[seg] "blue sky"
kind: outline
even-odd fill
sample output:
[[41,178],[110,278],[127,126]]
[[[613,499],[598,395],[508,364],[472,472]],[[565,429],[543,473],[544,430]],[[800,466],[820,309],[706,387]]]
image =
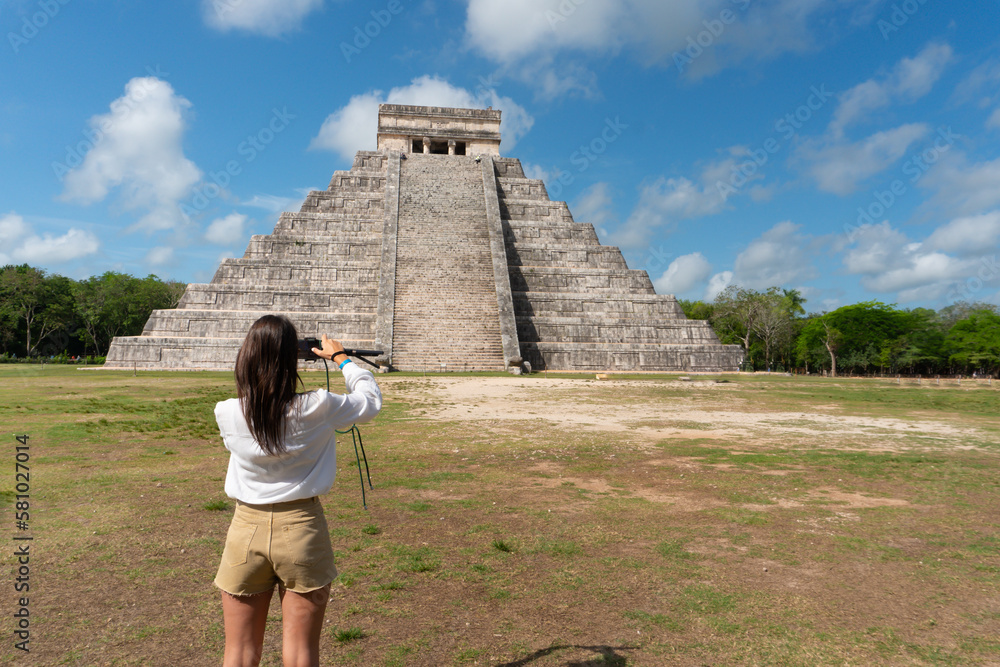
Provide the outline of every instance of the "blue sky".
[[503,155],[520,158],[531,176],[544,179],[553,199],[567,200],[577,221],[594,222],[603,243],[620,246],[632,267],[647,270],[660,293],[710,299],[730,282],[759,289],[774,285],[802,290],[813,312],[873,298],[906,307],[939,307],[960,299],[1000,302],[1000,8],[996,1],[948,3],[938,0],[389,0],[362,3],[332,0],[1,0],[0,22],[0,264],[26,262],[76,279],[111,270],[207,283],[222,257],[241,256],[251,235],[270,233],[281,210],[296,210],[309,189],[325,189],[334,170],[349,168],[354,150],[375,148],[375,112],[379,102],[502,108]]

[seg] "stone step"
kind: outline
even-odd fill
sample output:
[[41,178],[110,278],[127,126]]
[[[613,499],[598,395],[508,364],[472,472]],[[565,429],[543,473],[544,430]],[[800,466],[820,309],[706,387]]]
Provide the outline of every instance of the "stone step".
[[386,171],[388,166],[386,154],[378,151],[358,151],[355,156],[353,163],[352,170],[365,170]]
[[352,171],[335,171],[328,187],[329,192],[351,193],[364,192],[374,192],[384,195],[386,177],[385,173],[366,171],[364,173]]
[[557,246],[545,245],[511,244],[506,247],[509,266],[514,267],[534,266],[539,267],[549,266],[553,267],[580,268],[627,269],[627,264],[619,249],[613,246],[589,245],[585,246],[573,245]]
[[556,342],[589,343],[673,344],[711,344],[718,339],[708,322],[684,320],[664,321],[605,318],[594,312],[590,317],[570,318],[518,317],[517,322],[519,339],[522,343],[543,341]]
[[309,220],[303,219],[297,219],[292,222],[278,221],[271,236],[287,236],[340,235],[352,235],[360,239],[368,239],[373,238],[381,240],[383,221],[381,216],[363,219],[356,216],[333,218],[327,216],[317,215],[316,219]]
[[737,371],[742,357],[742,348],[734,345],[637,345],[629,343],[569,343],[544,341],[535,343],[531,342],[521,344],[522,356],[531,363],[534,370],[580,370],[600,371],[604,370],[627,371],[655,370],[662,372],[702,372]]
[[524,178],[525,176],[522,165],[519,159],[513,158],[494,157],[494,170],[498,178],[512,177],[513,178]]
[[384,196],[380,193],[365,193],[361,192],[349,195],[340,195],[326,191],[311,191],[301,206],[301,212],[312,212],[351,213],[368,214],[374,216],[381,216],[384,208]]
[[515,247],[525,244],[552,244],[569,243],[585,245],[590,244],[600,244],[593,224],[559,221],[546,223],[518,221],[503,221],[503,226],[505,242],[509,247],[512,243]]
[[625,293],[597,294],[590,292],[530,292],[518,291],[512,293],[515,312],[518,316],[549,317],[628,318],[687,321],[683,311],[676,299],[668,295]]
[[[155,310],[145,325],[142,336],[163,336],[167,335],[221,337],[243,337],[254,322],[265,314],[276,314],[271,310],[206,310],[187,308],[169,310]],[[301,337],[318,337],[323,333],[335,338],[373,338],[375,333],[375,312],[320,312],[284,311],[285,315],[294,323]]]
[[560,221],[573,222],[574,220],[565,202],[518,199],[500,199],[500,211],[502,219],[510,221],[527,220],[544,222],[551,221]]
[[251,237],[243,258],[250,259],[263,256],[276,259],[289,258],[334,262],[341,260],[354,261],[372,261],[377,265],[381,258],[381,239],[358,239],[343,235],[318,237],[298,236],[255,236]]
[[193,284],[188,286],[177,307],[209,310],[253,310],[351,312],[375,312],[377,308],[377,283],[367,293],[352,289],[344,290],[332,282],[330,287],[323,291],[306,291],[283,288],[273,285],[259,284],[247,285]]
[[[327,290],[337,285],[342,290],[377,289],[379,271],[377,261],[347,262],[334,266],[328,263],[309,260],[270,262],[264,257],[225,260],[219,267],[211,284],[231,288],[237,285],[264,285],[273,287],[285,285],[287,290],[293,286],[303,291]],[[193,284],[189,288],[204,289]]]
[[498,177],[497,182],[500,187],[498,194],[502,199],[525,200],[538,200],[549,201],[549,197],[543,181],[539,180],[520,177]]
[[[139,336],[135,337],[116,337],[109,351],[104,368],[130,370],[207,370],[232,371],[243,337],[221,337]],[[375,342],[373,338],[345,338],[340,341],[348,348],[371,349]],[[323,368],[322,363],[301,361],[298,368],[305,370],[319,370]]]
[[654,294],[654,289],[646,272],[640,270],[585,268],[546,267],[510,267],[510,288],[515,291],[532,292],[585,292]]

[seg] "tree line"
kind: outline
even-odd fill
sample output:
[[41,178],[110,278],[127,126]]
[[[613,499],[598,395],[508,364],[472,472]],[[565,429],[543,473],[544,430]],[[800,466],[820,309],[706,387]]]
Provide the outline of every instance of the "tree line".
[[[709,320],[722,343],[739,345],[744,349],[746,370],[798,371],[859,374],[898,373],[915,375],[996,374],[1000,371],[1000,313],[994,304],[959,302],[937,311],[925,308],[903,309],[876,301],[848,305],[829,312],[807,314],[801,292],[774,287],[760,291],[732,285],[710,302],[679,300],[687,318]],[[34,357],[106,355],[114,336],[139,335],[153,310],[175,308],[187,285],[150,275],[143,279],[112,271],[78,281],[26,265],[8,265],[0,269],[0,359]]]
[[187,285],[174,281],[164,281],[153,274],[143,279],[112,271],[78,281],[26,265],[8,265],[0,269],[0,355],[5,360],[16,358],[75,356],[105,356],[115,336],[139,335],[153,310],[175,308]]
[[709,320],[721,341],[743,347],[745,356],[744,369],[860,374],[865,375],[882,373],[920,375],[972,374],[993,375],[1000,371],[1000,310],[993,304],[959,302],[936,311],[928,308],[901,309],[878,301],[870,301],[844,306],[829,312],[807,314],[804,305],[806,301],[798,290],[788,290],[775,287],[760,291],[734,285],[728,287],[711,302],[678,300],[688,318]]

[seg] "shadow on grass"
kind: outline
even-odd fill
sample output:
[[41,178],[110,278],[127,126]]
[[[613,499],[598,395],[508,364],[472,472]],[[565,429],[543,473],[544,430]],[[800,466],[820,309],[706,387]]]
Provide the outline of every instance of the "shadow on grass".
[[571,661],[566,663],[567,667],[595,667],[606,666],[624,667],[627,663],[626,657],[619,654],[618,651],[628,651],[637,650],[639,646],[625,646],[613,647],[604,645],[596,646],[566,645],[555,645],[537,651],[521,659],[499,665],[496,667],[521,667],[558,651],[569,649],[579,649],[594,652],[598,657],[581,661]]

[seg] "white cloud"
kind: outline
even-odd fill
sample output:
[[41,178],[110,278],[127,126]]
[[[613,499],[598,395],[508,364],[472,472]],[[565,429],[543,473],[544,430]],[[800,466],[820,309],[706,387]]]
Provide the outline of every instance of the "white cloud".
[[940,77],[947,65],[951,62],[953,54],[951,47],[946,44],[930,44],[914,58],[903,58],[893,69],[889,75],[880,80],[870,79],[839,95],[839,105],[830,124],[830,132],[836,136],[840,136],[848,125],[859,120],[863,120],[869,112],[889,106],[894,99],[901,99],[907,102],[912,102],[926,95]]
[[948,44],[940,43],[931,43],[914,58],[904,58],[897,65],[889,82],[893,93],[902,97],[905,101],[912,102],[928,94],[945,69],[953,61],[953,51]]
[[244,227],[248,219],[246,215],[236,213],[232,213],[227,216],[214,220],[208,227],[205,233],[205,239],[209,242],[218,245],[231,245],[240,242],[243,238],[245,232]]
[[510,67],[508,71],[519,81],[534,88],[538,99],[545,101],[552,101],[567,95],[574,95],[590,99],[600,98],[597,75],[578,63],[572,62],[558,62],[551,56],[540,56],[539,58]]
[[550,173],[545,169],[539,165],[527,162],[522,162],[522,166],[524,173],[527,178],[548,181],[550,178]]
[[150,265],[156,267],[162,267],[174,263],[174,249],[166,246],[158,246],[149,250],[144,260]]
[[733,280],[740,285],[755,289],[764,289],[774,286],[789,286],[799,281],[808,280],[816,277],[817,273],[812,261],[810,237],[799,233],[801,226],[788,221],[777,224],[749,244],[737,257],[734,263]]
[[732,271],[718,272],[710,278],[704,298],[711,301],[728,286],[734,284],[753,289],[762,290],[772,287],[789,287],[817,277],[818,272],[814,264],[814,259],[823,240],[800,233],[801,225],[786,221],[775,225],[753,240],[736,257]]
[[191,105],[189,101],[175,94],[170,84],[155,77],[139,77],[128,81],[124,95],[110,104],[110,113],[93,117],[90,122],[93,145],[87,152],[81,165],[65,174],[63,199],[88,204],[104,200],[113,189],[118,191],[121,205],[128,210],[145,210],[145,214],[133,227],[150,232],[176,228],[187,221],[178,204],[187,196],[201,177],[201,171],[183,155],[182,138],[185,128],[184,114]]
[[[468,46],[492,60],[509,65],[535,62],[565,53],[584,53],[594,55],[613,55],[626,50],[644,65],[674,65],[677,52],[683,54],[695,40],[708,40],[708,47],[694,50],[694,59],[682,67],[684,75],[696,77],[712,73],[730,65],[767,60],[787,52],[802,52],[814,48],[816,42],[809,27],[820,15],[830,12],[832,4],[816,0],[775,0],[766,3],[738,0],[731,2],[694,0],[548,0],[468,0],[465,40]],[[838,5],[869,4],[871,0],[845,0]],[[732,11],[732,19],[724,24],[720,19],[723,10]],[[536,79],[532,83],[541,84],[545,79]]]
[[598,182],[583,191],[571,209],[576,220],[582,222],[588,222],[598,227],[605,225],[613,221],[615,217],[612,207],[612,198],[610,190],[610,184],[606,182]]
[[926,239],[925,244],[928,248],[967,256],[972,255],[979,256],[983,253],[1000,245],[1000,209],[981,215],[958,218],[938,228]]
[[352,159],[358,150],[371,150],[375,148],[378,120],[378,104],[383,103],[466,108],[485,108],[489,106],[502,110],[502,148],[509,151],[531,128],[535,120],[525,109],[508,97],[502,97],[493,89],[481,89],[473,93],[463,88],[455,87],[445,80],[435,76],[426,75],[412,80],[410,85],[391,89],[387,96],[380,89],[353,96],[348,104],[327,117],[317,135],[310,144],[310,149],[324,149],[334,151],[346,159]]
[[545,52],[562,48],[593,49],[603,50],[618,46],[622,37],[614,34],[619,30],[625,3],[592,0],[578,4],[571,1],[562,3],[568,8],[560,13],[560,0],[507,0],[502,3],[489,0],[469,0],[466,23],[466,39],[471,46],[495,61],[510,62]]
[[[715,214],[725,209],[728,196],[720,190],[720,183],[731,184],[730,177],[738,168],[747,151],[746,147],[736,146],[728,149],[729,157],[708,164],[703,167],[697,182],[685,177],[661,177],[641,188],[639,200],[626,222],[613,233],[613,241],[622,247],[633,249],[646,245],[651,234],[657,228],[672,228],[678,221]],[[759,173],[750,178],[739,181],[740,185],[762,178]]]
[[801,142],[794,155],[809,164],[808,171],[821,190],[840,195],[848,195],[856,190],[860,182],[887,169],[903,156],[913,143],[927,135],[931,128],[925,123],[912,123],[875,133],[859,141],[852,141],[845,136],[845,130],[851,125],[868,120],[873,112],[899,102],[913,102],[928,94],[953,59],[953,52],[949,44],[931,43],[914,57],[901,59],[889,73],[854,86],[839,96],[839,103],[825,134]]
[[907,265],[906,255],[912,245],[911,241],[902,233],[895,229],[886,221],[875,225],[863,225],[852,232],[851,249],[844,255],[843,262],[848,272],[854,274],[873,275],[903,267]]
[[655,229],[665,227],[670,230],[680,220],[703,216],[719,212],[724,206],[724,201],[713,186],[699,185],[684,177],[672,178],[660,177],[655,181],[643,187],[640,193],[639,201],[624,224],[612,233],[612,241],[621,247],[633,249],[643,247],[648,244],[649,238]]
[[30,233],[30,226],[22,219],[24,218],[12,212],[0,218],[0,248],[9,249]]
[[981,64],[971,71],[956,87],[953,97],[953,102],[960,104],[971,103],[981,108],[986,108],[994,105],[1000,97],[1000,58],[995,57]]
[[831,129],[836,134],[841,134],[845,126],[872,110],[888,106],[891,98],[889,92],[885,86],[873,80],[869,80],[843,93],[839,98],[840,102],[831,123]]
[[863,140],[854,143],[830,142],[826,138],[804,142],[798,151],[798,156],[812,163],[809,170],[821,190],[845,196],[856,190],[859,182],[883,171],[892,165],[904,155],[913,143],[926,136],[931,129],[924,123],[909,124],[874,134]]
[[655,279],[654,283],[657,293],[664,294],[684,295],[703,285],[711,273],[711,265],[700,252],[696,252],[676,258],[659,278]]
[[[861,282],[864,287],[876,293],[894,293],[901,302],[910,302],[918,300],[930,301],[946,298],[953,301],[955,285],[976,274],[982,258],[963,259],[946,254],[939,245],[952,223],[943,227],[924,242],[912,242],[906,235],[884,222],[877,225],[863,225],[854,232],[851,249],[844,255],[844,265],[849,273],[861,276]],[[952,227],[952,231],[963,229],[968,222],[961,222]]]
[[13,257],[19,260],[31,264],[44,264],[48,265],[59,264],[90,255],[98,252],[99,246],[98,239],[92,233],[76,229],[71,229],[61,236],[54,236],[45,232],[41,237],[34,235],[27,237],[20,248],[15,250]]
[[733,282],[733,272],[729,271],[723,271],[712,276],[710,280],[704,296],[704,301],[712,301]]
[[875,275],[863,277],[862,283],[865,287],[875,292],[890,293],[898,293],[901,300],[908,301],[920,296],[944,292],[950,284],[961,277],[963,265],[971,269],[975,264],[960,262],[945,254],[933,252],[927,253],[913,252],[908,257],[908,265]]
[[72,228],[59,237],[46,232],[40,236],[33,233],[31,227],[21,216],[12,212],[0,218],[0,265],[15,263],[50,266],[57,265],[94,254],[99,250],[100,245],[96,236],[90,232]]
[[920,182],[920,186],[936,191],[930,204],[939,210],[947,217],[955,217],[973,215],[992,210],[1000,206],[1000,158],[984,162],[970,164],[967,158],[962,152],[953,149],[928,171]]
[[206,24],[213,28],[224,32],[235,29],[275,37],[299,29],[305,16],[323,6],[323,0],[202,0],[202,13]]

